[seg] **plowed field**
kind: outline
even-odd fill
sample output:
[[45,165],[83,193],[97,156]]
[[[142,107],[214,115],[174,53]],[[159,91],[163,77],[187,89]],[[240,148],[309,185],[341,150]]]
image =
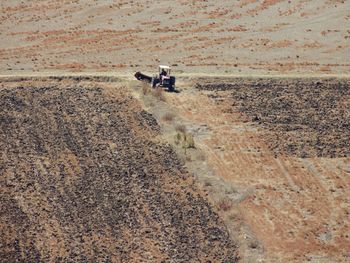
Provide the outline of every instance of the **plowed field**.
[[56,80],[18,81],[5,80],[0,82],[0,212],[0,262],[84,262],[88,261],[109,262],[187,262],[191,261],[236,262],[236,248],[229,236],[226,228],[212,207],[194,184],[192,177],[188,174],[170,146],[156,139],[159,134],[159,126],[153,117],[142,109],[126,88],[117,83],[60,79]]

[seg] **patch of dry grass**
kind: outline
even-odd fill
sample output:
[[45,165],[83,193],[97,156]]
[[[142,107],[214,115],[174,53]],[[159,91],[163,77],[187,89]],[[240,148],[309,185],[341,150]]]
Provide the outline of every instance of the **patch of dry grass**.
[[166,101],[165,95],[164,94],[164,90],[161,88],[154,88],[152,92],[153,96],[161,101]]
[[142,82],[142,91],[143,95],[145,95],[150,94],[152,90],[149,84],[145,82]]
[[193,135],[189,133],[185,133],[184,136],[184,140],[185,144],[184,147],[187,148],[195,148],[195,145]]
[[205,161],[206,159],[206,155],[202,152],[197,156],[197,160],[201,161]]

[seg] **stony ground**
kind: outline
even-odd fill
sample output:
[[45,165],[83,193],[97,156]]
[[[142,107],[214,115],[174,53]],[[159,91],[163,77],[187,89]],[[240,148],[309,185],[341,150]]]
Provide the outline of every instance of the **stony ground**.
[[233,262],[237,260],[236,247],[230,238],[225,227],[212,207],[199,191],[170,146],[158,141],[159,127],[154,118],[142,109],[121,84],[60,79],[60,80],[32,81],[28,80],[16,81],[6,80],[0,82],[0,205],[0,262],[84,262],[88,261],[113,262]]
[[197,85],[197,89],[215,91],[211,96],[219,100],[230,99],[234,111],[237,109],[248,116],[250,120],[262,126],[268,130],[268,134],[264,134],[264,138],[271,149],[277,154],[290,154],[300,157],[343,157],[350,156],[350,81],[345,79],[262,79],[234,79],[228,82],[221,82],[213,80],[209,83]]

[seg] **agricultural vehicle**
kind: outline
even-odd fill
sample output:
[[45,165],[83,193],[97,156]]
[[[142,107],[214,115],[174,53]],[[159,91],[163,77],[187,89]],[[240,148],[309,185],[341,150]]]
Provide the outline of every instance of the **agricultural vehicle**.
[[175,90],[175,77],[171,75],[171,70],[170,66],[160,65],[159,66],[158,74],[153,77],[148,76],[140,72],[136,72],[134,76],[135,76],[136,79],[150,83],[153,88],[158,87],[162,87],[166,88],[171,92]]

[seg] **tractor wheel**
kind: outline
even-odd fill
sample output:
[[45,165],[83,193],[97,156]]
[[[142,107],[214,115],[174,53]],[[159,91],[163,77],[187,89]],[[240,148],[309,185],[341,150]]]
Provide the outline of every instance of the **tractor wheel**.
[[168,91],[170,92],[174,92],[175,88],[174,85],[170,84],[168,87]]
[[175,78],[176,77],[172,76],[170,77],[170,81],[168,89],[171,93],[172,92],[175,90]]

